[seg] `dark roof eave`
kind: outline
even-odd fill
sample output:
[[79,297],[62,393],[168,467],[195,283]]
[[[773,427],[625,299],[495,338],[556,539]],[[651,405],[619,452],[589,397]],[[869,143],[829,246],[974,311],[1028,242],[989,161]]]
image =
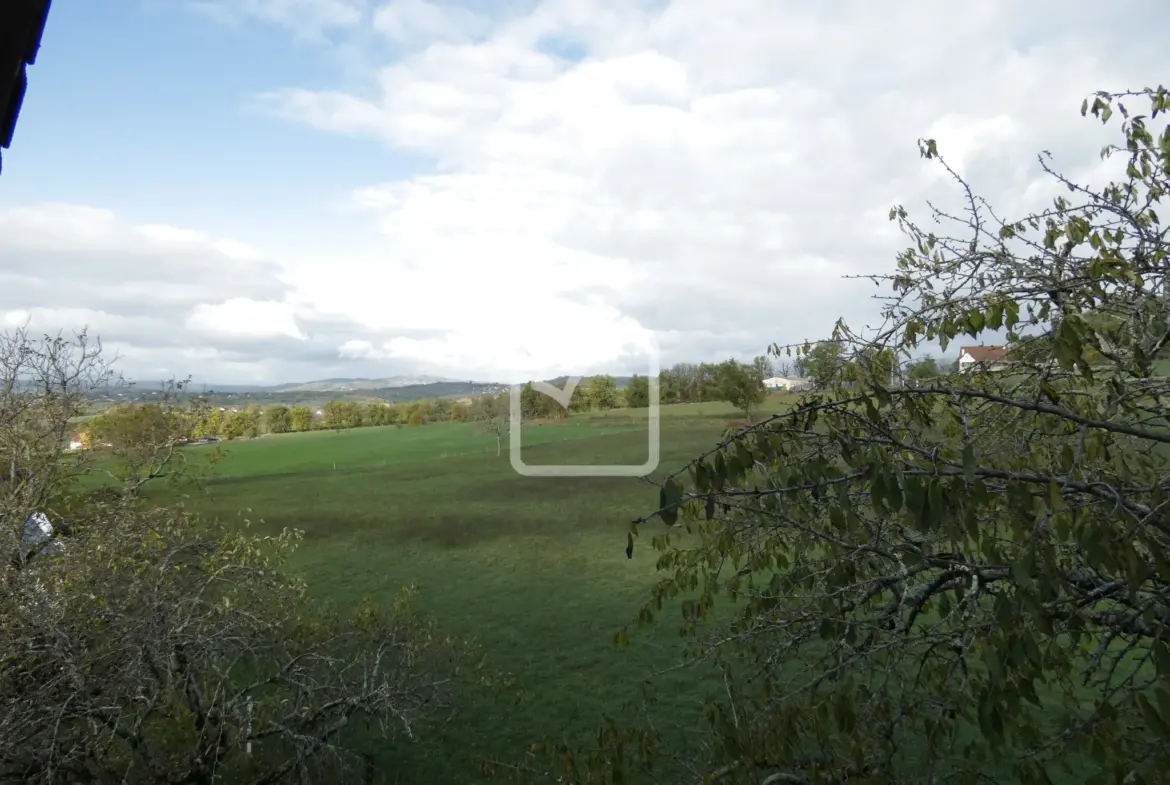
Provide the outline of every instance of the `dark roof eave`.
[[9,31],[0,40],[0,149],[10,148],[27,88],[27,66],[35,64],[47,21],[51,0],[5,0],[0,6],[0,30]]

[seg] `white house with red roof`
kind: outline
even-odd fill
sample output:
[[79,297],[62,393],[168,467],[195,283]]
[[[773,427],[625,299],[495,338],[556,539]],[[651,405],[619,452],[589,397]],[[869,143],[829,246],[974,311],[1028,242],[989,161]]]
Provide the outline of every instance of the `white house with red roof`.
[[961,346],[958,362],[960,371],[965,372],[977,368],[988,371],[1000,371],[1008,367],[1010,360],[1008,349],[1004,346]]

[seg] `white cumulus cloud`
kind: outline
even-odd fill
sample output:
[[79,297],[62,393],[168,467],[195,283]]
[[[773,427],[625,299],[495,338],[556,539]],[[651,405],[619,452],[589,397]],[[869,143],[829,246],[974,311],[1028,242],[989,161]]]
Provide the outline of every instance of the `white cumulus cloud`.
[[[532,0],[489,5],[451,0],[198,0],[225,18],[317,33],[351,66],[309,84],[274,84],[254,101],[275,117],[328,134],[370,139],[422,163],[395,177],[351,182],[345,208],[366,220],[364,233],[328,234],[279,254],[187,229],[181,214],[166,228],[134,225],[105,210],[48,204],[0,211],[0,253],[18,262],[0,267],[0,313],[70,310],[166,321],[168,330],[134,331],[135,324],[109,321],[131,357],[166,367],[189,361],[236,374],[262,360],[265,376],[382,375],[402,370],[508,381],[569,372],[638,371],[636,346],[655,336],[667,362],[759,354],[767,345],[823,337],[840,315],[857,327],[876,322],[875,287],[846,276],[889,270],[903,241],[886,218],[896,202],[926,221],[925,200],[947,202],[954,184],[916,154],[918,137],[934,137],[949,161],[1004,215],[1039,207],[1058,192],[1040,171],[1035,154],[1050,149],[1056,167],[1080,178],[1105,176],[1096,154],[1117,132],[1077,113],[1082,98],[1094,90],[1141,88],[1170,72],[1170,8],[1158,0],[1119,0],[1107,11],[1090,0],[990,0],[980,3],[731,0]],[[73,271],[74,283],[53,287],[37,271],[50,260]],[[194,259],[210,260],[218,274],[190,266]],[[355,75],[354,62],[377,64]]]

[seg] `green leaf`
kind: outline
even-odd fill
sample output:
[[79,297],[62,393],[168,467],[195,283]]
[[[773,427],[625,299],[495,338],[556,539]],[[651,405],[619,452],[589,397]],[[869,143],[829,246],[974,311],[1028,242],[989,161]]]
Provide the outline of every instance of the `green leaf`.
[[990,682],[994,686],[999,686],[1003,680],[1003,669],[998,654],[993,645],[988,645],[984,651],[984,662]]
[[1050,509],[1054,511],[1059,511],[1066,508],[1059,484],[1053,480],[1048,483],[1048,504]]
[[672,526],[678,521],[678,507],[681,497],[681,488],[675,480],[667,480],[663,485],[660,492],[660,517],[668,526]]
[[1004,309],[1003,305],[997,303],[989,308],[986,315],[986,326],[993,330],[999,330],[1003,325]]
[[881,467],[875,467],[873,476],[870,481],[870,490],[871,502],[876,512],[880,515],[884,514],[884,473]]
[[975,479],[975,472],[976,466],[975,455],[973,446],[968,442],[963,445],[962,458],[964,477],[968,485],[972,484]]
[[890,512],[897,513],[902,509],[904,501],[903,493],[896,476],[890,475],[886,477],[884,499]]

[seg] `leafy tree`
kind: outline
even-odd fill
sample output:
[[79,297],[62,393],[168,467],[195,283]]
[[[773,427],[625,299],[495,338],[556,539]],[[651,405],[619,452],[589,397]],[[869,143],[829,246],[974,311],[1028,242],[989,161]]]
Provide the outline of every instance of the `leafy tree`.
[[313,414],[311,409],[306,406],[297,406],[290,409],[290,424],[293,431],[300,432],[306,432],[313,429]]
[[370,404],[369,409],[369,418],[378,425],[383,426],[392,424],[394,409],[393,405],[387,402],[379,402]]
[[410,412],[407,419],[407,425],[414,427],[424,425],[428,422],[427,409],[421,406],[413,408]]
[[597,375],[589,379],[586,395],[593,410],[602,411],[616,408],[618,403],[618,390],[615,379],[609,375]]
[[669,405],[681,402],[683,398],[681,382],[676,373],[671,369],[663,369],[659,374],[660,402],[666,405]]
[[758,356],[753,359],[752,366],[761,379],[765,379],[770,378],[776,375],[774,369],[772,361],[768,356]]
[[510,396],[506,394],[481,396],[472,402],[471,413],[472,419],[480,424],[481,431],[495,438],[497,447],[497,456],[502,455],[502,443],[510,435]]
[[[1145,783],[1163,781],[1170,760],[1170,535],[1167,401],[1170,379],[1155,371],[1155,359],[1170,341],[1170,235],[1155,211],[1170,191],[1170,92],[1162,89],[1090,96],[1082,109],[1105,122],[1120,113],[1122,138],[1102,154],[1123,156],[1125,179],[1100,188],[1075,182],[1039,161],[1063,192],[1049,209],[1013,221],[1001,218],[945,163],[932,139],[919,148],[957,181],[966,209],[932,213],[930,231],[918,228],[901,206],[890,213],[910,239],[893,275],[872,277],[891,291],[880,331],[863,337],[839,321],[829,345],[911,354],[923,344],[1005,330],[1011,342],[1037,341],[1048,352],[1008,374],[952,375],[916,387],[892,389],[879,369],[860,366],[858,390],[822,389],[665,480],[654,517],[672,528],[655,539],[666,574],[641,616],[648,621],[669,598],[683,596],[684,627],[698,660],[718,663],[724,687],[709,705],[705,741],[688,752],[672,782]],[[644,765],[661,737],[651,728],[608,728],[598,749],[570,755],[577,782],[617,781],[619,772]],[[1126,329],[1106,328],[1085,314],[1105,310]],[[725,597],[736,604],[717,621],[710,608]],[[1148,115],[1133,112],[1134,99],[1149,101]],[[1092,365],[1089,348],[1105,360]]]
[[625,391],[627,404],[629,408],[648,408],[650,405],[650,396],[649,379],[643,376],[635,375],[630,380]]
[[766,390],[763,383],[764,378],[760,366],[756,364],[747,365],[730,358],[719,366],[719,376],[723,398],[744,411],[745,417],[750,420],[753,418],[753,411],[766,399]]
[[267,431],[275,434],[286,433],[292,430],[292,422],[289,408],[282,405],[269,406],[265,413],[264,418]]
[[[207,419],[206,409],[201,399],[193,399],[187,407],[178,406],[177,398],[182,388],[182,382],[170,382],[162,397],[157,402],[111,407],[91,422],[91,437],[101,448],[105,456],[101,471],[121,485],[126,492],[133,493],[149,481],[167,477],[176,479],[179,474],[191,478],[199,474],[198,468],[207,468],[210,464],[199,466],[190,462],[182,446],[199,428],[199,424]],[[219,453],[200,453],[198,458],[209,458],[212,465],[220,457]]]
[[445,398],[439,398],[432,401],[430,416],[437,421],[445,421],[450,420],[453,406],[453,402],[449,399]]
[[222,435],[224,423],[223,411],[219,408],[213,407],[208,407],[203,416],[197,421],[192,433],[192,437],[217,436]]
[[245,410],[236,410],[224,413],[224,421],[222,432],[224,438],[231,440],[254,435],[255,423],[253,416]]
[[845,357],[840,344],[832,340],[818,343],[811,347],[802,347],[800,358],[802,372],[817,388],[826,388],[848,381],[853,375],[851,366]]
[[921,382],[935,379],[943,375],[939,367],[935,358],[927,356],[919,360],[912,365],[909,371],[909,378],[917,382]]
[[545,407],[544,396],[537,392],[533,386],[532,382],[528,382],[521,388],[520,401],[521,415],[523,419],[536,419],[540,417],[544,411]]
[[352,415],[350,408],[343,401],[329,401],[322,408],[325,428],[335,429],[351,427]]
[[589,412],[591,406],[587,389],[584,384],[578,384],[573,390],[570,400],[569,411],[575,413]]

